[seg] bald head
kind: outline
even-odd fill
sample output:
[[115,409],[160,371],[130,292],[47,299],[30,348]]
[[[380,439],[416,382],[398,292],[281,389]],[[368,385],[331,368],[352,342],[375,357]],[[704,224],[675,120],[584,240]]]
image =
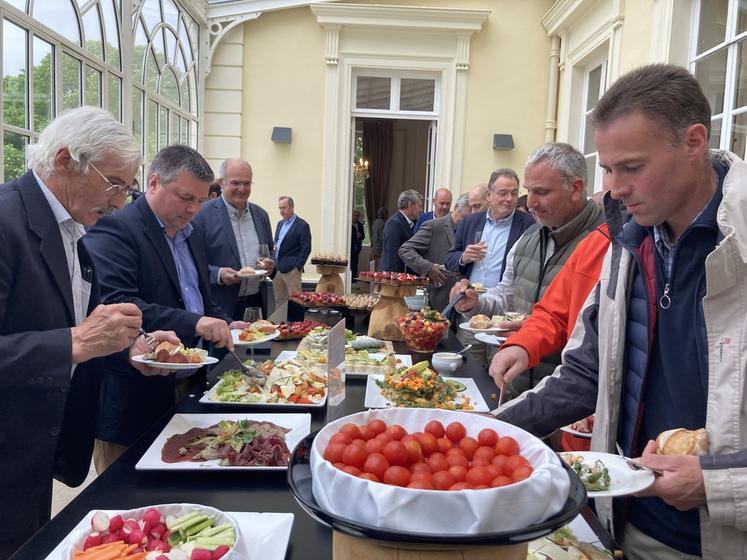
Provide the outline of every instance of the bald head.
[[439,218],[448,215],[451,209],[452,199],[452,194],[450,190],[446,188],[439,188],[435,193],[433,200],[433,206],[434,218]]
[[472,213],[475,213],[487,210],[488,205],[487,194],[488,186],[484,183],[475,185],[470,191],[468,198],[470,208]]
[[226,201],[232,206],[238,210],[243,211],[246,207],[247,201],[251,193],[251,187],[253,180],[253,171],[251,165],[247,162],[238,158],[232,158],[224,161],[221,165],[219,171],[221,186],[223,190],[223,195]]

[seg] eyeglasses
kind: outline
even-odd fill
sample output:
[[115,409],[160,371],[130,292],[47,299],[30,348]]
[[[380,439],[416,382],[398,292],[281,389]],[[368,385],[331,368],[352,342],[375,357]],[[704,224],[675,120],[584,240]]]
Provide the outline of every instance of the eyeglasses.
[[126,186],[128,185],[115,184],[110,181],[93,163],[89,162],[89,164],[100,176],[109,186],[106,188],[106,192],[114,191],[116,195],[122,196],[126,196],[140,192],[134,185]]

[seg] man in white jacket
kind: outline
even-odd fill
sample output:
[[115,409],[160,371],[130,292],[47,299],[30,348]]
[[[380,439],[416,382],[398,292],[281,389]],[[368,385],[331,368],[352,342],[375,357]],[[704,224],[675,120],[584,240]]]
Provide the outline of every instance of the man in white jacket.
[[[622,76],[601,98],[594,112],[596,145],[610,195],[605,204],[612,244],[605,258],[599,284],[586,301],[560,364],[551,377],[500,410],[497,417],[542,435],[596,411],[592,450],[613,452],[617,442],[627,455],[640,456],[640,463],[663,471],[649,488],[633,497],[597,501],[597,513],[622,543],[626,556],[633,559],[742,558],[747,554],[747,404],[744,393],[747,355],[743,334],[747,325],[747,223],[743,209],[747,203],[747,165],[732,153],[709,151],[710,107],[697,81],[684,69],[669,65],[651,65]],[[705,427],[710,444],[705,456],[657,455],[654,439],[663,431],[676,428],[696,429]],[[622,202],[634,219],[623,225],[616,210]]]

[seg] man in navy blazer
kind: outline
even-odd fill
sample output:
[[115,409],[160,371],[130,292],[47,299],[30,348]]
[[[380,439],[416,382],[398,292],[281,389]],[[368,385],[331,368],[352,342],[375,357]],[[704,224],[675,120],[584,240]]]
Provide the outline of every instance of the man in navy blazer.
[[[142,311],[144,328],[174,330],[185,347],[195,347],[202,340],[233,349],[230,328],[241,328],[245,324],[233,321],[213,300],[209,284],[207,248],[202,228],[189,222],[208,198],[208,190],[213,177],[210,167],[200,154],[188,146],[175,145],[162,149],[152,161],[145,195],[115,214],[103,219],[87,233],[85,242],[99,270],[102,296],[106,302],[133,302]],[[97,470],[102,471],[174,404],[181,392],[204,383],[204,375],[181,376],[184,372],[161,377],[145,377],[137,375],[130,365],[118,356],[107,358],[102,384],[96,446],[94,457]]]
[[272,272],[273,264],[271,260],[262,261],[264,265],[260,267],[258,261],[261,245],[267,249],[267,257],[271,256],[274,248],[269,216],[261,207],[248,201],[253,181],[253,169],[244,159],[226,159],[219,168],[219,180],[223,189],[221,196],[204,204],[193,223],[202,227],[206,235],[211,288],[217,303],[236,320],[242,320],[246,307],[261,307],[266,318],[261,289],[262,276],[239,278],[239,271],[244,267],[263,268]]
[[101,357],[131,347],[132,356],[146,351],[142,337],[137,338],[142,321],[141,311],[133,304],[99,305],[96,269],[82,242],[83,226],[91,226],[103,215],[123,205],[140,162],[139,149],[131,134],[106,111],[88,106],[62,113],[42,132],[36,144],[29,147],[29,165],[32,170],[0,187],[0,376],[0,456],[0,518],[0,559],[6,559],[50,518],[53,477],[73,487],[82,483],[89,471],[96,421]]
[[273,279],[273,284],[276,308],[287,301],[290,294],[301,290],[302,286],[301,279],[305,264],[311,251],[311,234],[309,224],[294,212],[294,200],[288,196],[281,196],[278,201],[278,207],[282,219],[277,223],[274,241],[275,248],[276,273]]
[[398,210],[386,221],[382,234],[382,248],[381,271],[400,272],[405,272],[405,265],[398,252],[400,246],[412,236],[414,224],[422,212],[423,202],[423,195],[412,189],[402,191],[398,198]]
[[488,210],[472,214],[463,220],[459,225],[456,232],[453,245],[446,257],[446,268],[469,279],[472,284],[478,282],[487,288],[498,285],[505,269],[506,258],[511,248],[527,229],[535,224],[534,218],[529,214],[515,211],[516,202],[518,198],[519,180],[515,172],[507,168],[496,169],[491,175],[488,184]]

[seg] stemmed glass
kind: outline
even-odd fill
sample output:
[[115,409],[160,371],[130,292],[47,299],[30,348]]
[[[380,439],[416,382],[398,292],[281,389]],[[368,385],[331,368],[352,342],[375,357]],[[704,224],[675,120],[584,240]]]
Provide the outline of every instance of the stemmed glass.
[[[263,318],[262,311],[261,307],[248,307],[244,309],[243,320],[247,323],[253,323]],[[254,353],[254,345],[249,346],[250,353],[253,359]]]
[[266,269],[269,263],[267,262],[272,260],[271,257],[268,245],[266,244],[259,244],[259,253],[257,261],[258,266]]

